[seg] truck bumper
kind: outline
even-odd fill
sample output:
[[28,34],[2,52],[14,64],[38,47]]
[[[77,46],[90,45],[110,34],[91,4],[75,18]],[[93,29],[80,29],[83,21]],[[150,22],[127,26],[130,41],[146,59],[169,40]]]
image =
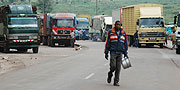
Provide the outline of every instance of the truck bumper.
[[61,45],[65,44],[69,44],[71,42],[75,40],[73,39],[52,39],[53,44],[54,43],[57,43]]
[[8,40],[8,47],[11,48],[21,48],[21,47],[25,48],[29,48],[38,47],[40,45],[40,41],[38,40]]
[[53,36],[51,39],[53,43],[57,43],[61,44],[68,43],[75,40],[74,38],[71,38],[71,36]]
[[176,42],[177,45],[180,46],[180,38],[178,38]]
[[142,44],[149,44],[147,43],[154,44],[152,43],[156,44],[160,44],[165,43],[165,37],[139,37],[139,43]]

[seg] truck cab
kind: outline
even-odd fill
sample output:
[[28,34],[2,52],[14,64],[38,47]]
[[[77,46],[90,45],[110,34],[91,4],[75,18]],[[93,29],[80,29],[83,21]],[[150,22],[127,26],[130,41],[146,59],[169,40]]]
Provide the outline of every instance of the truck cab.
[[[80,36],[79,37],[81,37],[81,39],[86,40],[90,39],[89,38],[89,33],[88,35],[89,29],[89,22],[88,17],[76,17],[77,21],[76,31],[77,29],[78,31],[77,30],[75,34]],[[76,36],[77,37],[78,39],[78,36]],[[83,33],[80,33],[81,32]]]
[[152,45],[156,44],[160,45],[160,48],[163,48],[163,44],[165,43],[165,32],[164,17],[162,15],[163,9],[160,7],[140,7],[140,16],[137,21],[137,28],[139,35],[139,45],[144,44],[148,45]]
[[2,50],[5,52],[9,52],[10,49],[17,49],[18,51],[25,52],[29,49],[33,49],[33,53],[38,53],[39,41],[39,28],[37,20],[36,7],[31,5],[6,5],[1,7],[0,16],[2,17],[0,21],[0,47],[4,49]]
[[162,48],[164,43],[165,43],[165,29],[163,17],[149,17],[147,18],[143,17],[139,19],[137,25],[138,25],[139,37],[139,41],[140,45],[141,43],[156,44],[154,43],[160,44],[161,49]]
[[67,13],[57,13],[53,15],[52,14],[52,19],[50,23],[52,24],[50,24],[51,26],[51,32],[48,38],[48,42],[49,44],[47,45],[54,46],[56,42],[57,43],[59,43],[57,44],[62,45],[74,47],[74,43],[75,41],[74,36],[74,32],[76,24],[76,16],[75,14]]
[[[177,49],[176,47],[176,53],[179,54],[180,54],[180,14],[178,14],[178,15],[174,17],[174,23],[176,28],[177,26],[176,30],[177,29],[175,33],[176,33],[176,45]],[[177,22],[176,23],[176,21],[177,21]]]

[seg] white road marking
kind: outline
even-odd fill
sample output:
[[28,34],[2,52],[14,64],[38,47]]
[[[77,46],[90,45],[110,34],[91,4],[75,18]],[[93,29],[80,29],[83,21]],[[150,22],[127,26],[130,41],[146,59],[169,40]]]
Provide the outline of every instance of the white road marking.
[[96,74],[92,73],[85,78],[86,80],[90,78]]
[[106,64],[103,65],[106,66],[110,63],[106,63]]

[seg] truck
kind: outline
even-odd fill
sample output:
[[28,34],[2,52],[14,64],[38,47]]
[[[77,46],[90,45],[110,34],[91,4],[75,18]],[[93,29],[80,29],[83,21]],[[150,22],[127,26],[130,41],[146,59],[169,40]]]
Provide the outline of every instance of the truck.
[[25,5],[22,4],[18,5],[5,5],[0,7],[0,44],[0,50],[4,52],[9,52],[11,48],[12,49],[15,49],[19,51],[20,52],[27,52],[28,49],[32,49],[33,53],[38,53],[39,43],[40,39],[39,34],[39,29],[37,20],[37,16],[36,12],[37,10],[36,6],[29,5]]
[[94,16],[92,19],[91,24],[90,28],[91,27],[89,32],[91,36],[92,39],[99,39],[104,42],[106,40],[107,32],[108,30],[112,28],[112,17],[107,15],[96,15],[98,16]]
[[43,45],[47,45],[52,47],[55,46],[56,43],[58,43],[58,45],[63,45],[67,46],[74,47],[75,40],[74,37],[74,32],[76,24],[77,24],[76,19],[76,14],[70,13],[55,13],[53,14],[44,14],[44,27],[41,33],[43,35],[39,35],[41,36]]
[[[79,36],[84,40],[88,40],[89,38],[88,31],[89,33],[89,22],[88,17],[76,17],[77,23],[76,30],[79,30],[75,33],[76,35],[81,34]],[[82,31],[84,33],[78,33]]]
[[89,23],[91,20],[91,16],[87,14],[77,14],[76,17],[83,17],[88,18]]
[[[176,33],[176,53],[179,54],[180,54],[180,12],[178,15],[174,17],[174,24],[177,28],[175,29],[177,29],[175,33]],[[177,21],[177,22],[176,23],[176,21]]]
[[165,42],[165,28],[164,24],[163,9],[163,5],[157,4],[140,4],[138,5],[133,5],[120,8],[121,9],[114,10],[112,14],[115,14],[116,12],[116,15],[111,15],[113,16],[113,20],[120,20],[122,24],[123,29],[125,30],[128,37],[128,41],[129,45],[132,45],[134,41],[133,38],[134,34],[138,29],[138,43],[140,48],[142,44],[146,44],[144,45],[149,46],[159,45],[162,49]]

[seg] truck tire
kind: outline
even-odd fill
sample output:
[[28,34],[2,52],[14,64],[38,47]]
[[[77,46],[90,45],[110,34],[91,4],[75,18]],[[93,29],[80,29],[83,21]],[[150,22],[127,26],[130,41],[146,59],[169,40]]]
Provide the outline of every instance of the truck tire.
[[163,48],[163,44],[160,44],[160,48]]
[[71,40],[70,43],[70,45],[73,49],[74,47],[74,40]]
[[3,48],[1,46],[0,48],[0,52],[3,52]]
[[47,42],[48,40],[48,46],[53,47],[55,46],[55,43],[52,41],[50,37],[49,36]]
[[102,38],[102,42],[105,42],[106,40],[105,33]]
[[4,47],[3,50],[4,53],[8,53],[10,49],[8,47]]
[[33,50],[33,53],[38,53],[38,47],[34,47],[32,50]]
[[26,49],[23,48],[21,49],[17,49],[19,53],[20,52],[27,52],[28,49],[24,48]]
[[134,40],[132,36],[128,36],[128,43],[130,47],[134,42]]
[[128,36],[128,42],[129,46],[131,46],[130,43],[130,36]]
[[143,46],[139,43],[138,46],[140,48]]
[[176,50],[176,54],[180,54],[180,46],[177,46]]
[[42,40],[43,45],[48,45],[48,41],[47,37],[43,37]]

